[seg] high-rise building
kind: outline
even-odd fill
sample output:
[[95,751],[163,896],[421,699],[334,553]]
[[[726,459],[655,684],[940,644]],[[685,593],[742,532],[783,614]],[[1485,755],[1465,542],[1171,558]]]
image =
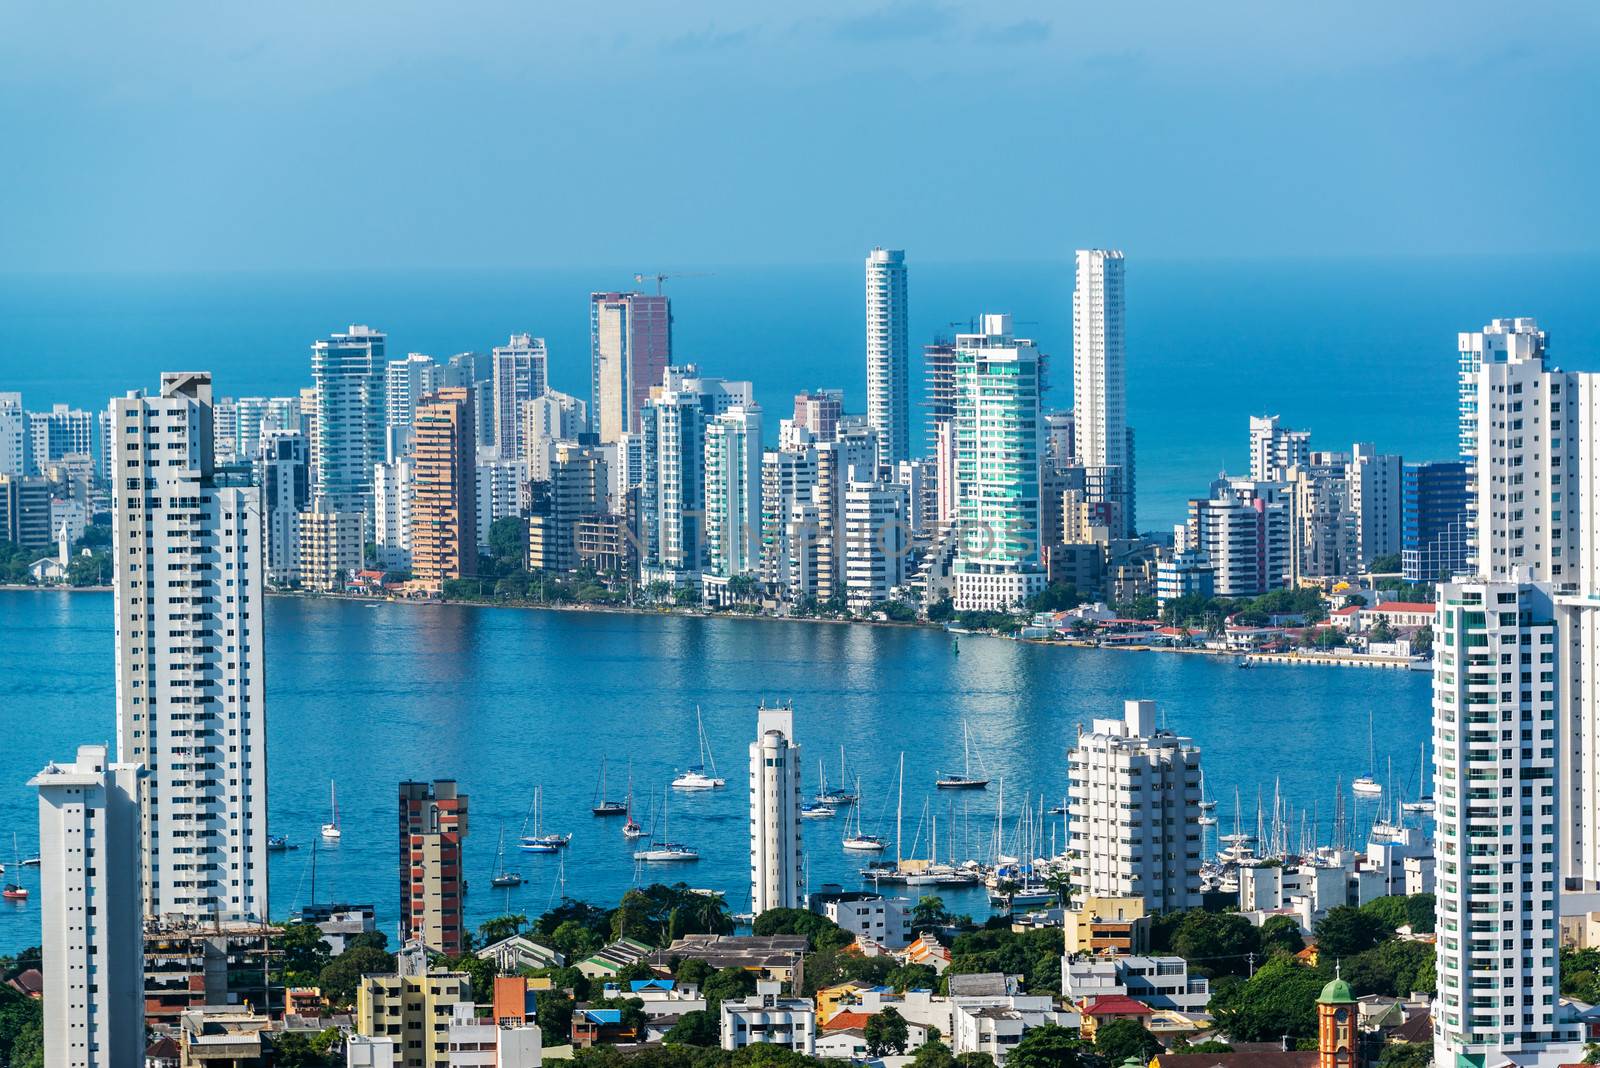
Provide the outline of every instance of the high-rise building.
[[298,518],[310,505],[309,449],[304,436],[296,430],[269,430],[262,435],[255,455],[256,483],[260,490],[266,559],[267,581],[276,586],[288,586],[294,582],[297,568]]
[[387,570],[409,570],[411,566],[412,509],[415,488],[414,461],[409,457],[401,457],[375,466],[374,483],[374,511],[375,525],[374,538],[380,566]]
[[1401,542],[1402,574],[1405,581],[1413,583],[1432,583],[1468,572],[1471,485],[1468,465],[1462,460],[1405,464],[1402,470],[1402,535]]
[[0,392],[0,474],[19,478],[32,474],[34,469],[32,456],[33,438],[29,425],[29,414],[24,407],[21,392]]
[[46,465],[73,455],[92,456],[94,417],[90,412],[71,408],[68,404],[57,403],[47,412],[28,412],[27,421],[32,438],[31,449],[35,470],[43,471]]
[[314,423],[312,431],[313,497],[330,511],[362,514],[365,531],[373,526],[372,510],[373,468],[385,459],[386,387],[385,335],[366,326],[351,325],[347,332],[316,341],[312,347],[312,371],[315,394]]
[[1308,465],[1310,453],[1310,431],[1294,430],[1282,426],[1280,415],[1249,417],[1250,459],[1250,478],[1257,481],[1275,481],[1284,479],[1289,468]]
[[39,547],[50,545],[55,539],[55,526],[52,520],[52,497],[51,484],[47,479],[0,474],[0,539],[22,547]]
[[495,446],[500,459],[513,460],[523,458],[522,407],[525,402],[543,395],[547,388],[547,351],[545,340],[525,333],[511,335],[507,344],[493,348],[491,356]]
[[385,377],[384,426],[389,427],[407,427],[411,425],[417,405],[423,396],[433,392],[444,385],[444,370],[431,356],[420,353],[410,353],[405,358],[386,361]]
[[268,911],[264,600],[265,577],[260,492],[244,473],[238,484],[213,461],[212,387],[209,372],[167,372],[155,397],[136,392],[112,402],[116,640],[117,750],[121,761],[149,767],[143,812],[142,895],[148,916],[266,920]]
[[711,599],[728,594],[728,582],[738,576],[757,576],[761,564],[762,491],[762,412],[759,406],[738,406],[708,420],[705,429],[705,472],[706,598]]
[[135,763],[109,763],[105,746],[80,746],[74,763],[48,765],[28,782],[39,795],[41,929],[45,1063],[54,1068],[142,1068],[145,1043],[143,929],[140,860],[142,767]]
[[844,391],[837,389],[819,389],[797,393],[794,399],[793,426],[802,428],[810,434],[811,440],[826,441],[833,440],[843,417]]
[[419,941],[430,950],[452,957],[459,956],[467,943],[463,915],[462,848],[468,832],[468,795],[458,792],[455,780],[436,780],[432,783],[409,781],[399,784],[399,833],[401,929],[402,941]]
[[1292,565],[1291,540],[1292,528],[1286,494],[1278,484],[1220,480],[1213,484],[1211,498],[1190,500],[1186,547],[1203,554],[1214,570],[1215,596],[1234,598],[1255,596],[1285,586]]
[[878,432],[877,466],[881,472],[910,457],[907,302],[907,278],[904,251],[874,248],[865,260],[866,295],[867,422]]
[[[818,457],[815,448],[767,450],[763,455],[762,478],[762,553],[761,578],[768,588],[780,596],[790,598],[795,596],[797,562],[806,555],[806,540],[806,528],[794,524],[796,507],[811,502],[811,493],[818,476]],[[815,530],[809,536],[814,540]]]
[[521,424],[518,432],[522,447],[521,459],[528,463],[531,478],[548,478],[548,467],[555,442],[577,440],[588,428],[588,407],[585,402],[571,395],[548,389],[541,395],[521,403]]
[[237,451],[238,439],[238,421],[236,401],[232,398],[221,398],[213,405],[213,453],[215,462],[222,464],[233,464],[241,459]]
[[1079,250],[1076,254],[1076,283],[1074,294],[1073,398],[1078,462],[1093,466],[1123,466],[1126,462],[1126,428],[1124,304],[1124,256],[1119,250]]
[[495,449],[489,446],[479,446],[476,468],[476,500],[477,544],[480,555],[489,554],[490,535],[495,521],[504,518],[524,515],[531,466],[524,460],[495,460]]
[[659,294],[591,293],[591,344],[592,400],[591,417],[602,444],[615,441],[620,434],[641,430],[641,414],[652,388],[662,383],[664,373],[671,362],[671,314],[669,298]]
[[1369,567],[1377,558],[1400,553],[1403,522],[1402,497],[1402,460],[1400,456],[1378,454],[1373,444],[1357,442],[1353,445],[1347,475],[1349,483],[1348,504],[1355,526],[1358,560],[1362,566]]
[[300,515],[298,522],[297,572],[296,581],[301,588],[319,592],[343,592],[352,573],[363,565],[364,541],[363,513],[334,511],[326,503],[314,499],[311,508]]
[[1433,692],[1433,741],[1437,875],[1437,995],[1433,1009],[1435,1065],[1569,1063],[1581,1055],[1578,1028],[1560,1018],[1557,933],[1564,844],[1557,828],[1563,738],[1557,728],[1562,665],[1552,598],[1542,584],[1475,579],[1439,585]]
[[[364,975],[358,984],[353,1024],[357,1035],[378,1040],[389,1060],[378,1061],[373,1068],[449,1068],[454,1063],[485,1064],[481,1059],[456,1063],[449,1052],[449,1033],[456,1006],[472,1002],[473,994],[470,976],[463,972],[428,971],[424,962],[421,967],[407,966],[403,956],[401,969],[395,973]],[[498,1064],[491,1052],[488,1064]],[[352,1044],[358,1051],[364,1044],[359,1042]],[[388,1037],[393,1045],[381,1041]]]
[[529,567],[534,570],[564,572],[576,570],[580,564],[577,548],[577,527],[582,519],[606,511],[608,468],[602,448],[571,442],[560,442],[555,445],[548,479],[535,483],[536,494],[529,518]]
[[1142,897],[1149,912],[1175,911],[1197,906],[1201,898],[1200,752],[1189,739],[1157,727],[1154,701],[1128,700],[1121,719],[1095,719],[1090,733],[1080,735],[1068,759],[1070,821],[1068,851],[1073,856],[1071,877],[1074,899],[1089,897]]
[[446,387],[424,397],[418,406],[413,420],[414,450],[411,550],[413,579],[429,590],[440,591],[446,581],[476,574],[478,534],[476,515],[477,488],[471,388]]
[[767,708],[762,705],[758,711],[757,737],[749,746],[750,776],[751,908],[756,916],[770,909],[803,907],[804,879],[799,819],[802,766],[801,748],[795,739],[792,708]]
[[867,609],[891,599],[894,590],[905,584],[911,531],[907,516],[908,498],[907,487],[897,482],[850,482],[845,486],[842,529],[844,547],[843,582],[847,605],[855,610]]
[[954,421],[954,482],[960,541],[955,567],[957,611],[1006,610],[1043,589],[1045,578],[1039,551],[1040,517],[1040,353],[1033,341],[1012,337],[1010,315],[987,314],[982,317],[982,333],[960,334],[956,340],[956,409]]

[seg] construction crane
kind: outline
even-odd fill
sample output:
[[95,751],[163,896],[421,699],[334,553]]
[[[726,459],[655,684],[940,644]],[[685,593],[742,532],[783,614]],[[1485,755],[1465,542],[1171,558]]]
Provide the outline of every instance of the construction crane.
[[664,282],[670,278],[683,278],[706,277],[712,276],[713,272],[675,272],[673,273],[637,273],[633,276],[636,284],[642,284],[653,279],[656,285],[657,295],[661,295]]

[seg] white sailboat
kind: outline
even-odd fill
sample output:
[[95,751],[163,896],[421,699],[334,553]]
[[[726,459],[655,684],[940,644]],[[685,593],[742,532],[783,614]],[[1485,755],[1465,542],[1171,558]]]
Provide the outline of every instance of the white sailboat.
[[648,847],[634,852],[633,856],[636,861],[647,863],[665,863],[694,862],[700,859],[697,850],[685,844],[671,842],[668,831],[668,792],[663,799],[661,836],[659,840],[651,842]]
[[342,835],[340,824],[336,790],[336,784],[330,779],[331,821],[322,825],[320,832],[322,839],[334,841],[341,839]]
[[1198,804],[1201,813],[1197,822],[1202,827],[1211,827],[1216,826],[1218,822],[1213,810],[1217,807],[1217,802],[1213,799],[1208,799],[1205,790],[1205,777],[1203,768],[1200,773],[1199,780],[1201,799]]
[[504,865],[504,824],[500,827],[495,874],[491,877],[491,886],[495,888],[507,888],[520,885],[523,881],[520,873],[506,871]]
[[535,789],[531,812],[533,824],[533,834],[527,833],[527,819],[525,818],[523,832],[519,837],[519,848],[524,851],[538,853],[556,853],[570,844],[571,834],[545,834],[542,830],[542,785]]
[[[988,778],[975,778],[972,773],[972,755],[968,723],[963,719],[964,773],[960,775],[941,775],[936,781],[937,789],[976,790],[985,789],[989,782]],[[979,756],[980,768],[983,764],[981,752]]]
[[627,818],[622,831],[624,838],[631,840],[646,837],[648,833],[635,819],[633,811],[632,776],[630,760],[626,801],[628,812]]
[[[859,789],[853,792],[840,786],[830,790],[827,785],[825,769],[823,769],[820,788],[814,800],[819,804],[829,806],[842,806],[854,804],[859,800]],[[847,783],[844,745],[840,745],[840,783]]]
[[[1368,773],[1358,777],[1352,782],[1352,791],[1359,797],[1377,797],[1382,795],[1383,788],[1370,770]],[[1375,749],[1372,714],[1369,709],[1369,768],[1375,768]]]
[[856,789],[857,801],[852,812],[855,822],[854,832],[850,834],[850,825],[848,817],[846,824],[846,834],[841,843],[843,850],[853,852],[882,852],[885,848],[885,843],[879,835],[864,833],[861,826],[861,806],[859,802],[860,792],[859,780],[857,780]]
[[1428,794],[1426,783],[1426,774],[1427,768],[1425,743],[1419,743],[1419,792],[1417,800],[1403,803],[1401,807],[1404,812],[1423,814],[1435,812],[1435,804],[1433,798]]
[[[683,790],[708,790],[724,787],[727,781],[719,776],[703,725],[703,719],[698,705],[696,711],[700,759],[700,763],[690,768],[672,780],[671,787]],[[710,774],[705,772],[709,766]]]

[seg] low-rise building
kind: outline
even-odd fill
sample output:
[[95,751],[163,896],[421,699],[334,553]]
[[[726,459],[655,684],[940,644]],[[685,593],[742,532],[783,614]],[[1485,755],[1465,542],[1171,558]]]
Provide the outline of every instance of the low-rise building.
[[1140,897],[1112,897],[1086,896],[1078,909],[1065,912],[1063,917],[1064,951],[1067,956],[1084,953],[1141,953],[1147,951],[1151,921],[1146,914],[1144,899]]
[[812,908],[819,911],[836,925],[860,938],[879,944],[891,950],[903,949],[912,942],[911,911],[907,902],[867,892],[840,892],[826,895],[812,895]]
[[579,971],[588,978],[610,978],[631,965],[647,960],[654,951],[653,947],[634,939],[622,938],[609,944],[576,965]]
[[356,1032],[365,1036],[390,1037],[397,1041],[400,1055],[394,1068],[449,1068],[449,1027],[457,1004],[473,1002],[469,975],[457,972],[415,972],[402,955],[402,972],[394,974],[363,976],[358,986],[355,1018]]
[[709,1007],[697,984],[680,984],[671,979],[630,980],[625,993],[617,984],[609,983],[602,989],[602,996],[607,999],[622,998],[640,1000],[643,1012],[653,1020],[660,1017],[677,1016],[696,1011],[704,1011]]
[[721,1049],[735,1050],[751,1045],[777,1045],[808,1055],[815,1055],[815,1010],[810,999],[782,995],[780,983],[773,981],[758,982],[756,994],[741,1000],[723,1000],[720,1010]]
[[758,973],[763,979],[800,986],[803,958],[809,943],[804,935],[747,936],[696,934],[677,939],[665,949],[655,951],[649,961],[660,971],[668,970],[674,960],[700,960],[717,970],[732,967]]
[[565,957],[561,953],[535,942],[525,934],[516,934],[476,951],[476,956],[485,960],[493,960],[501,974],[515,974],[525,970],[565,967]]
[[229,1006],[208,1006],[184,1010],[179,1019],[180,1068],[261,1068],[266,1063],[263,1037],[272,1024],[268,1017],[241,1007]]
[[541,1032],[535,1024],[519,1024],[507,1025],[490,1017],[478,1016],[473,1003],[456,1003],[448,1028],[448,1063],[451,1068],[540,1068],[542,1061]]
[[1209,982],[1204,978],[1189,975],[1187,962],[1182,957],[1115,954],[1074,959],[1063,958],[1063,995],[1073,1002],[1087,1002],[1104,997],[1121,996],[1132,998],[1154,1009],[1175,1009],[1186,1012],[1204,1012],[1210,998]]

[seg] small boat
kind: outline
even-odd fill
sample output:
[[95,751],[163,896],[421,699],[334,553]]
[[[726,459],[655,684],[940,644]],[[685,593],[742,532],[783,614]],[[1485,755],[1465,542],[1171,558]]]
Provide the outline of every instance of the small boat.
[[1199,783],[1201,795],[1201,799],[1198,804],[1199,809],[1204,813],[1209,813],[1217,807],[1217,800],[1207,798],[1205,788],[1205,778],[1204,771],[1202,768],[1199,778]]
[[[962,790],[985,790],[989,782],[987,778],[975,778],[972,773],[970,735],[967,723],[963,719],[963,735],[965,770],[961,775],[942,775],[936,781],[937,789]],[[983,760],[980,753],[980,766]]]
[[695,862],[700,859],[698,851],[692,847],[685,844],[672,842],[668,834],[667,805],[667,797],[664,796],[662,814],[662,831],[660,840],[650,842],[648,847],[634,852],[633,857],[635,861],[646,863],[670,863]]
[[799,812],[800,819],[826,819],[833,818],[836,814],[836,810],[832,807],[818,803],[810,803],[802,806]]
[[555,853],[566,847],[571,842],[571,834],[545,834],[542,830],[542,786],[536,787],[530,813],[533,824],[533,834],[527,833],[528,818],[525,818],[523,830],[519,837],[519,847],[522,851],[537,853]]
[[342,836],[340,825],[336,791],[336,784],[330,780],[331,821],[322,825],[320,832],[323,839],[333,841],[339,840]]
[[41,859],[38,855],[31,857],[22,859],[21,864],[24,867],[38,867],[41,863]]
[[[691,767],[671,781],[671,786],[676,789],[685,790],[709,790],[726,786],[726,780],[718,776],[714,758],[711,753],[700,710],[697,705],[697,727],[699,739],[700,763]],[[706,767],[710,767],[710,775],[706,774]]]
[[[819,765],[821,786],[814,799],[818,805],[836,807],[854,804],[858,799],[858,793],[839,787],[828,789],[825,769],[819,760]],[[840,745],[841,781],[847,782],[844,747]]]
[[29,893],[27,889],[17,884],[6,884],[0,892],[0,898],[16,901],[25,900],[29,897]]
[[1234,658],[1234,666],[1241,669],[1250,668],[1252,664],[1248,657],[1242,656]]
[[624,815],[628,814],[628,806],[626,802],[606,799],[606,759],[603,754],[599,781],[593,801],[591,811],[594,816],[605,817]]
[[[855,820],[854,833],[850,833],[850,826],[848,816],[846,824],[846,833],[841,842],[842,849],[848,852],[881,852],[887,847],[881,836],[863,833],[861,825],[861,806],[858,802],[851,810]],[[859,799],[860,789],[859,778],[856,783],[856,792]]]
[[1025,884],[1009,895],[997,891],[991,892],[989,896],[991,905],[1000,906],[1035,906],[1056,903],[1059,899],[1058,893],[1047,886],[1031,884]]
[[520,873],[506,871],[504,865],[504,828],[503,823],[500,829],[495,873],[491,879],[491,886],[495,888],[507,888],[522,885],[523,879]]
[[286,836],[280,835],[269,835],[267,839],[266,848],[268,852],[284,852],[296,849],[299,847],[290,843]]
[[1206,814],[1199,817],[1198,824],[1203,827],[1211,827],[1217,825],[1217,819],[1214,815]]
[[648,833],[636,820],[633,815],[633,803],[631,765],[630,761],[626,802],[628,813],[622,832],[625,839],[632,840],[646,837]]
[[1431,813],[1435,811],[1434,799],[1428,794],[1426,784],[1426,757],[1425,743],[1420,743],[1419,748],[1419,795],[1417,800],[1402,803],[1401,807],[1403,812],[1422,814]]
[[[1359,797],[1377,797],[1382,795],[1383,791],[1382,785],[1378,782],[1373,774],[1370,772],[1354,779],[1352,783],[1352,792]],[[1372,714],[1369,709],[1369,768],[1375,767],[1375,749]]]

